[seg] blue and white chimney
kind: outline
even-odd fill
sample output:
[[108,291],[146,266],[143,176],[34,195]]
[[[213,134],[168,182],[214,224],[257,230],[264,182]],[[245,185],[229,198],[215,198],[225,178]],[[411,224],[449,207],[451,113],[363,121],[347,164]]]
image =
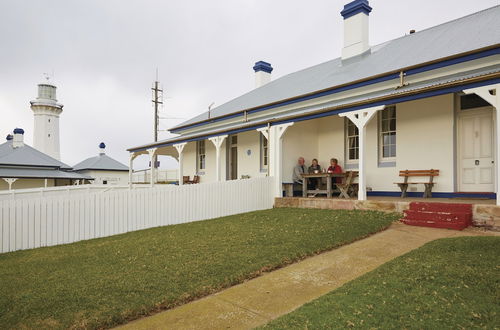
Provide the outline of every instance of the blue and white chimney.
[[256,62],[253,68],[255,72],[255,87],[257,88],[262,86],[270,82],[271,80],[271,73],[273,70],[271,64],[263,61],[259,61],[257,62]]
[[341,13],[344,19],[344,46],[342,50],[342,59],[345,60],[365,53],[370,50],[369,39],[369,15],[373,8],[369,6],[368,0],[355,0],[343,6],[344,8]]
[[24,130],[20,128],[15,128],[13,132],[12,147],[15,148],[23,147],[24,145]]
[[106,146],[104,142],[101,142],[99,145],[99,155],[105,155],[105,150]]

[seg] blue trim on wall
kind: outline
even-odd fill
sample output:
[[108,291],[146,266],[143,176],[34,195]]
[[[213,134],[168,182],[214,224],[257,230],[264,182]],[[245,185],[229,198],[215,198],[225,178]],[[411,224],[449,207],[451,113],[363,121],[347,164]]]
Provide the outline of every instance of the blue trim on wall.
[[[496,193],[467,193],[445,192],[433,192],[432,195],[433,198],[481,198],[496,199]],[[368,191],[367,194],[368,196],[393,197],[400,197],[402,192],[394,191]],[[407,192],[407,197],[423,197],[423,192]],[[429,199],[430,202],[433,199]]]
[[[255,109],[246,111],[250,114],[274,108],[292,104],[328,95],[345,91],[394,79],[399,79],[399,73],[394,73],[365,81],[313,94],[286,101],[281,102],[271,105],[259,107]],[[412,69],[406,71],[406,76],[420,73],[448,66],[489,56],[500,54],[500,47],[484,51],[478,53],[467,55],[453,59],[439,62]],[[209,124],[215,122],[221,121],[240,116],[243,117],[245,113],[241,112],[242,113],[236,113],[216,118],[208,122],[201,122],[177,129],[169,130],[173,133],[180,132],[192,128]]]
[[341,12],[342,17],[343,15],[344,20],[361,12],[367,14],[365,15],[369,15],[373,8],[369,6],[369,2],[366,0],[355,0],[345,5],[343,10]]
[[270,73],[274,70],[273,69],[270,63],[263,61],[259,61],[257,62],[256,62],[253,68],[255,72],[264,71],[262,72]]

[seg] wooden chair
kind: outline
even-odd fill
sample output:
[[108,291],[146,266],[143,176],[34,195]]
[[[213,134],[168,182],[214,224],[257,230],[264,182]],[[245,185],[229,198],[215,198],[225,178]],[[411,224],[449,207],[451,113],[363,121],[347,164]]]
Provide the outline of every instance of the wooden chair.
[[197,175],[195,175],[192,181],[189,182],[192,184],[196,184],[200,183],[200,177]]
[[[399,176],[404,178],[404,182],[394,183],[398,185],[401,190],[401,198],[407,197],[407,189],[410,184],[422,184],[426,187],[423,196],[425,198],[432,198],[432,189],[434,184],[433,180],[435,176],[439,176],[439,170],[431,169],[429,170],[402,170],[399,172]],[[428,181],[424,182],[408,182],[409,177],[429,177]]]
[[190,184],[190,176],[183,176],[183,184]]
[[338,189],[339,189],[340,193],[339,198],[350,198],[350,194],[355,184],[353,182],[356,177],[358,172],[356,171],[346,171],[345,175],[346,174],[344,183],[339,183],[335,184]]

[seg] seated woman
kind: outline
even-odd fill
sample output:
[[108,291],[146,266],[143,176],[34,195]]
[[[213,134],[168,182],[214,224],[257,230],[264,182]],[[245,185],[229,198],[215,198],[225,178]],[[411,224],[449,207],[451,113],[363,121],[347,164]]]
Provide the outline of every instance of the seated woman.
[[[317,159],[313,159],[312,162],[311,166],[309,166],[308,171],[310,173],[319,173],[321,172],[321,168],[319,164]],[[319,189],[320,178],[310,178],[308,184],[308,189],[310,190]]]
[[[338,166],[338,160],[335,158],[331,158],[330,161],[330,165],[327,171],[328,171],[328,173],[338,174],[342,174],[343,172],[342,168],[339,164]],[[342,178],[340,177],[333,177],[332,180],[332,186],[336,183],[342,183]]]

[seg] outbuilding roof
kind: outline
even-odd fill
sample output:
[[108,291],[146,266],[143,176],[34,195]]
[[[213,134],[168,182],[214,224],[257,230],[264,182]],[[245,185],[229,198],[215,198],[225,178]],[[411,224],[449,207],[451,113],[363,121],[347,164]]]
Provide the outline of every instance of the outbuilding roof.
[[97,156],[88,158],[81,162],[77,164],[73,167],[74,171],[93,170],[98,170],[119,171],[128,171],[129,169],[127,166],[117,161],[110,157],[105,154],[100,154]]
[[[281,101],[295,98],[312,93],[393,72],[404,71],[422,64],[470,52],[500,44],[500,5],[461,18],[392,40],[371,48],[371,52],[356,58],[345,61],[339,58],[299,71],[286,75],[236,98],[211,110],[210,118],[222,117],[235,113],[275,103]],[[208,120],[208,112],[204,112],[170,129],[173,132],[178,132],[194,124]]]

